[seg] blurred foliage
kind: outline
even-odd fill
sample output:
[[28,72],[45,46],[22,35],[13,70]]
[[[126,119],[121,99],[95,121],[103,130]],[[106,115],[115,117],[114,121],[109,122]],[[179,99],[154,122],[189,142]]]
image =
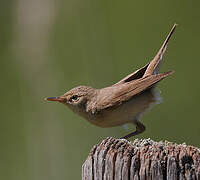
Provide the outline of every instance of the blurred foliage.
[[[60,95],[75,86],[83,84],[99,88],[110,85],[145,64],[154,56],[173,24],[178,22],[179,26],[169,45],[161,71],[175,70],[174,74],[160,83],[158,87],[162,90],[163,103],[154,107],[152,111],[145,115],[142,120],[147,128],[146,132],[136,138],[151,138],[155,140],[166,140],[181,143],[185,142],[195,146],[199,146],[200,124],[198,113],[199,97],[198,69],[200,64],[198,51],[200,34],[199,11],[200,2],[196,0],[190,1],[185,0],[151,1],[114,0],[108,1],[84,0],[55,1],[51,0],[41,1],[12,0],[2,2],[0,8],[0,53],[1,101],[0,105],[1,111],[0,142],[0,179],[9,180],[30,180],[81,179],[81,166],[88,154],[92,146],[108,136],[119,137],[126,134],[126,130],[121,127],[106,129],[95,127],[60,104],[43,102],[43,98],[49,96]],[[130,131],[135,127],[129,126]]]

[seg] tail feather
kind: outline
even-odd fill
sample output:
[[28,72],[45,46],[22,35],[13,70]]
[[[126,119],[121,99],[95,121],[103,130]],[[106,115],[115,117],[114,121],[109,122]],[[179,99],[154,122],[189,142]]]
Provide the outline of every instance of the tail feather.
[[162,60],[162,58],[165,52],[169,41],[176,28],[177,24],[174,24],[174,25],[171,30],[167,37],[162,45],[160,49],[157,53],[155,57],[153,59],[149,64],[149,65],[146,70],[143,76],[144,77],[154,74],[158,74],[159,72],[160,65]]

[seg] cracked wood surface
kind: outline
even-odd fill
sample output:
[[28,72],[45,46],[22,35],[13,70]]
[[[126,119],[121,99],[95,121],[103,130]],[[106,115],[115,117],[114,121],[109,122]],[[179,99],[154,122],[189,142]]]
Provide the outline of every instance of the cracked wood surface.
[[164,180],[200,180],[200,149],[190,146],[183,144],[178,145],[174,143],[168,142],[156,142],[150,139],[139,140],[135,139],[132,143],[126,140],[110,138],[107,138],[97,145],[93,147],[87,159],[82,167],[82,180]]

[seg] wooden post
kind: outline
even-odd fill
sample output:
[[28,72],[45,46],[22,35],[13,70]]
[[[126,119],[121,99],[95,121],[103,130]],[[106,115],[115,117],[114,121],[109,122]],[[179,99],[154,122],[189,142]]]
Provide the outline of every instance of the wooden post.
[[87,159],[82,167],[82,180],[164,180],[200,180],[200,149],[190,146],[183,144],[178,145],[174,143],[166,142],[156,142],[150,139],[140,140],[136,139],[132,142],[125,140],[121,139],[107,138],[97,145],[93,147]]

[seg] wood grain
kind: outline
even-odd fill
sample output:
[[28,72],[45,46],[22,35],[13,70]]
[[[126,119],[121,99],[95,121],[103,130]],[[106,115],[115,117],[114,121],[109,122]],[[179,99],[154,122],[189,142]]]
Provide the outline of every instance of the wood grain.
[[164,180],[200,180],[200,150],[197,148],[192,146],[188,146],[184,144],[179,145],[174,143],[166,142],[156,142],[150,139],[139,140],[137,139],[132,142],[125,140],[121,139],[107,138],[97,145],[93,147],[87,159],[82,167],[82,180]]

